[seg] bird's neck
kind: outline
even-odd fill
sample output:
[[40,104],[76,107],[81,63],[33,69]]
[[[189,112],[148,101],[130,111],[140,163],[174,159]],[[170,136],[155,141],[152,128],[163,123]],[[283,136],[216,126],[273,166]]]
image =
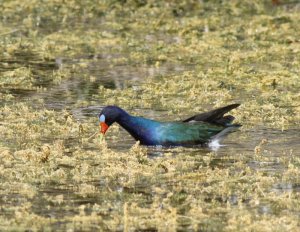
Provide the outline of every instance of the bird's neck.
[[134,125],[134,121],[133,119],[134,117],[126,113],[127,114],[122,114],[117,121],[117,123],[130,133],[130,132],[132,129]]
[[127,131],[137,140],[146,140],[150,139],[152,132],[151,134],[152,129],[156,126],[157,122],[152,120],[146,119],[145,118],[132,116],[128,114],[123,114],[118,121],[119,124]]

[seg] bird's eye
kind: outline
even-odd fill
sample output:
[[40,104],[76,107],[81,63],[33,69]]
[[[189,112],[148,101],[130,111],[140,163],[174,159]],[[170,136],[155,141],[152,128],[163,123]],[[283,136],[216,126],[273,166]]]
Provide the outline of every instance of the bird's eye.
[[101,122],[105,122],[105,115],[102,114],[99,118],[100,123]]

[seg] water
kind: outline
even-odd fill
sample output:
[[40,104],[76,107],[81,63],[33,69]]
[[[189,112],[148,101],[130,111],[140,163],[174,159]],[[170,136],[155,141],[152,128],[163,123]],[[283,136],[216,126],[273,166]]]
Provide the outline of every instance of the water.
[[[37,193],[30,201],[33,213],[55,220],[51,227],[55,230],[67,227],[68,222],[61,222],[57,219],[70,216],[78,215],[78,207],[87,206],[83,210],[86,214],[90,214],[94,205],[99,205],[98,213],[105,220],[111,220],[111,214],[123,214],[123,205],[130,199],[137,197],[137,204],[150,208],[156,198],[166,199],[168,191],[174,194],[172,205],[180,205],[188,194],[184,189],[177,194],[176,189],[179,180],[168,179],[168,173],[174,171],[177,176],[183,176],[196,192],[196,196],[203,194],[199,189],[204,189],[219,181],[218,179],[211,182],[207,182],[199,177],[193,179],[187,175],[195,173],[200,169],[209,167],[213,170],[228,168],[233,172],[244,172],[236,167],[233,171],[229,168],[238,163],[240,159],[247,164],[247,168],[262,173],[267,177],[282,174],[289,164],[282,162],[281,158],[289,159],[291,155],[300,158],[300,146],[299,141],[300,131],[297,126],[284,130],[269,128],[262,125],[248,125],[230,134],[216,146],[210,147],[179,148],[147,147],[147,158],[160,162],[165,161],[172,162],[172,158],[179,159],[188,166],[178,170],[169,170],[168,162],[161,164],[162,171],[153,178],[143,176],[135,181],[134,186],[126,185],[127,177],[120,174],[116,180],[111,182],[105,179],[91,178],[83,183],[96,187],[96,193],[86,195],[78,194],[78,187],[73,184],[71,179],[66,183],[53,183],[46,186],[36,184]],[[111,89],[124,89],[142,84],[150,78],[172,75],[179,75],[185,71],[192,70],[196,67],[192,65],[181,65],[177,63],[164,63],[157,67],[151,64],[135,65],[126,62],[120,65],[110,65],[112,59],[126,57],[126,54],[112,54],[106,53],[94,56],[82,55],[77,58],[69,58],[59,57],[54,60],[46,62],[34,59],[34,55],[21,55],[14,61],[7,60],[4,62],[12,64],[11,70],[21,63],[34,69],[37,75],[41,75],[36,85],[47,88],[46,90],[37,91],[18,88],[2,89],[1,93],[13,95],[17,98],[0,104],[12,104],[16,101],[26,102],[35,108],[35,103],[42,99],[46,108],[58,112],[68,111],[80,123],[87,123],[94,124],[95,131],[98,130],[98,114],[104,106],[104,102],[96,96],[100,86]],[[242,202],[244,207],[255,214],[264,215],[276,215],[280,210],[273,206],[269,200],[259,202],[257,207],[249,206],[252,199],[251,193],[246,199],[237,194],[225,197],[220,194],[207,193],[205,202],[215,201],[223,206],[227,203],[233,207]],[[106,139],[110,149],[120,152],[127,152],[135,143],[134,139],[121,127],[120,131],[113,136],[108,132]],[[282,180],[273,184],[267,191],[279,194],[300,192],[299,182],[291,180]],[[163,109],[158,110],[152,109],[134,108],[133,112],[142,116],[159,120],[174,120],[174,116],[170,115]],[[60,84],[55,84],[50,81],[49,76],[53,71],[69,69],[73,66],[79,66],[84,63],[82,67],[77,69],[68,80],[63,79]],[[28,201],[16,188],[14,194],[5,195],[1,201],[2,208],[21,205]],[[179,211],[181,229],[187,228],[192,224],[185,214],[190,206],[185,204]],[[70,151],[63,155],[71,156],[79,142],[76,139],[68,138],[63,142]],[[74,171],[74,166],[60,163],[57,168],[61,168],[67,173]],[[82,148],[86,151],[99,149],[95,145],[90,144]],[[87,157],[83,162],[93,163],[94,167],[104,168]],[[9,217],[14,217],[14,213],[1,210],[0,214]],[[55,137],[46,137],[43,142],[50,143],[58,139]],[[15,149],[13,141],[3,141],[4,144],[8,144]],[[265,140],[262,146],[256,152],[257,147]],[[159,209],[163,210],[165,206],[162,202]],[[85,102],[84,106],[80,106],[79,102]],[[90,230],[99,228],[90,226]],[[123,227],[119,226],[118,230],[122,231]],[[132,213],[133,217],[139,214]],[[6,70],[10,68],[0,67]],[[154,189],[160,187],[160,191]],[[239,99],[242,103],[244,99]]]
[[[295,129],[291,129],[283,131],[260,127],[255,127],[250,129],[240,130],[228,135],[217,149],[211,149],[207,147],[203,147],[191,148],[186,151],[182,150],[159,148],[148,148],[148,158],[160,160],[166,153],[175,156],[181,156],[187,153],[188,157],[193,157],[206,156],[214,150],[214,156],[210,161],[210,166],[216,168],[230,167],[236,161],[233,157],[225,159],[230,154],[242,154],[248,157],[248,166],[252,169],[272,174],[277,173],[281,173],[286,167],[275,158],[283,155],[288,150],[293,150],[293,154],[300,155],[299,134],[299,130]],[[94,186],[98,189],[97,193],[86,197],[79,196],[70,179],[70,184],[63,184],[60,186],[56,184],[50,185],[38,189],[38,193],[31,201],[33,206],[31,209],[35,214],[54,219],[66,217],[72,217],[78,214],[77,208],[83,205],[88,205],[84,211],[87,215],[92,211],[90,206],[96,204],[103,206],[104,202],[111,202],[114,207],[106,209],[105,206],[100,214],[104,220],[111,220],[111,212],[122,214],[123,213],[121,209],[124,203],[134,195],[140,195],[138,203],[144,206],[153,204],[152,198],[156,195],[152,191],[152,185],[153,181],[147,180],[141,180],[135,183],[134,187],[124,187],[116,183],[102,183],[100,179],[96,179],[86,183]],[[72,108],[79,96],[89,100],[93,97],[89,94],[94,91],[92,87],[87,95],[74,89],[85,84],[80,81],[77,82],[72,80],[72,83],[63,83],[59,86],[51,87],[47,93],[29,93],[31,99],[43,97],[47,108],[59,111],[63,109],[69,110],[78,121],[85,122],[85,120],[95,121],[95,130],[97,130],[97,115],[103,106],[103,104],[88,106],[89,107]],[[110,148],[117,151],[128,151],[135,143],[131,136],[121,128],[117,138],[111,138],[108,132],[107,139]],[[267,139],[268,142],[263,149],[267,150],[265,156],[273,156],[273,161],[264,162],[253,160],[254,149],[263,139]],[[271,191],[277,193],[288,192],[299,192],[299,183],[276,183]],[[134,109],[146,117],[154,117],[158,119],[172,120],[173,119],[162,111],[158,111],[139,109]],[[165,179],[163,175],[155,177],[161,180],[155,182],[158,187],[172,191],[173,187],[176,182]],[[278,212],[267,202],[259,205],[257,213],[261,214],[273,214]],[[45,196],[56,198],[60,195],[64,197],[61,204],[56,203],[50,208],[45,208],[40,205],[49,204],[45,202]],[[17,205],[23,203],[22,197],[17,194],[9,196],[10,200],[1,205]],[[232,195],[228,202],[234,206],[241,199],[236,195]],[[191,171],[196,170],[203,165],[202,161],[190,161],[193,163]],[[52,228],[57,229],[65,228],[67,223],[56,222],[52,224]],[[185,225],[189,228],[190,222],[183,217],[180,223],[182,229]],[[66,146],[71,148],[78,142],[76,141],[65,141]],[[19,97],[26,100],[28,93],[15,93]],[[75,167],[71,166],[59,166],[59,167],[70,171]],[[84,148],[88,151],[98,149],[92,146]],[[65,91],[69,91],[73,94],[68,94],[68,98],[64,96]],[[218,200],[222,203],[228,200],[220,197]],[[7,216],[14,215],[8,212],[3,212]],[[48,138],[47,144],[52,140],[56,138]],[[118,230],[123,230],[121,225]],[[99,80],[98,85],[103,84]],[[94,230],[90,226],[89,230]]]
[[[42,98],[47,109],[59,111],[67,110],[73,115],[76,120],[83,122],[91,119],[95,121],[95,129],[97,126],[97,115],[105,105],[95,97],[100,86],[113,89],[122,89],[130,87],[134,84],[137,86],[141,84],[149,78],[177,74],[193,69],[193,65],[185,66],[180,66],[179,64],[165,63],[159,67],[151,65],[133,66],[129,64],[123,64],[119,66],[109,66],[110,60],[112,58],[125,56],[122,54],[104,54],[92,57],[84,56],[76,59],[64,58],[58,58],[51,63],[47,64],[35,62],[32,67],[46,72],[45,76],[53,70],[63,69],[84,62],[88,66],[81,70],[88,76],[94,76],[93,80],[86,78],[82,78],[81,72],[74,73],[71,79],[64,80],[58,85],[49,83],[46,78],[42,78],[37,85],[47,87],[47,90],[38,92],[32,90],[12,89],[6,89],[5,93],[13,94],[16,98],[26,102],[31,101],[33,102]],[[201,153],[207,153],[214,151],[221,156],[232,152],[239,153],[247,152],[251,153],[258,144],[264,139],[269,140],[264,148],[274,155],[280,155],[290,148],[296,156],[300,154],[300,146],[298,141],[300,134],[299,128],[283,130],[273,129],[258,125],[253,125],[252,129],[242,129],[230,134],[219,144],[215,144],[210,148],[196,148],[192,151],[196,154]],[[108,135],[107,140],[111,148],[122,151],[128,150],[135,142],[131,136],[121,127],[119,137],[113,139]],[[150,109],[141,109],[137,108],[133,111],[141,116],[164,121],[173,120],[172,116],[170,116],[163,110],[157,111]],[[81,107],[76,106],[78,101],[93,102],[97,104]],[[149,156],[155,154],[159,156],[163,155],[164,149],[154,152],[149,148]],[[251,163],[250,167],[258,167],[260,164]],[[167,149],[168,153],[171,150]],[[274,171],[277,171],[275,166]]]

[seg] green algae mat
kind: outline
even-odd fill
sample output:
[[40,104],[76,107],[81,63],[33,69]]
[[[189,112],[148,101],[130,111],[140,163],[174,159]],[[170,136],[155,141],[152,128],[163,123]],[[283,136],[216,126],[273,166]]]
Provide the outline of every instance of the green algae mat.
[[[300,231],[300,5],[288,0],[179,1],[132,0],[124,1],[55,1],[22,0],[24,1],[0,1],[0,205],[0,231]],[[119,125],[112,126],[104,140],[99,140],[97,115],[104,105],[115,104],[134,114],[158,120],[179,120],[196,113],[233,103],[242,103],[233,113],[242,128],[225,139],[219,148],[198,147],[192,148],[164,148],[139,146]]]

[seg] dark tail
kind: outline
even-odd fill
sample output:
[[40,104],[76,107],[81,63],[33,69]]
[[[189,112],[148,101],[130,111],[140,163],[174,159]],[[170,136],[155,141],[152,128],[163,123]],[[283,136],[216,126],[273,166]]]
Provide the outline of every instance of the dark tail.
[[233,109],[237,108],[240,104],[233,104],[223,107],[207,112],[202,113],[191,117],[187,119],[183,120],[183,122],[199,121],[226,126],[242,126],[238,124],[231,124],[235,118],[231,115],[224,116],[224,115]]

